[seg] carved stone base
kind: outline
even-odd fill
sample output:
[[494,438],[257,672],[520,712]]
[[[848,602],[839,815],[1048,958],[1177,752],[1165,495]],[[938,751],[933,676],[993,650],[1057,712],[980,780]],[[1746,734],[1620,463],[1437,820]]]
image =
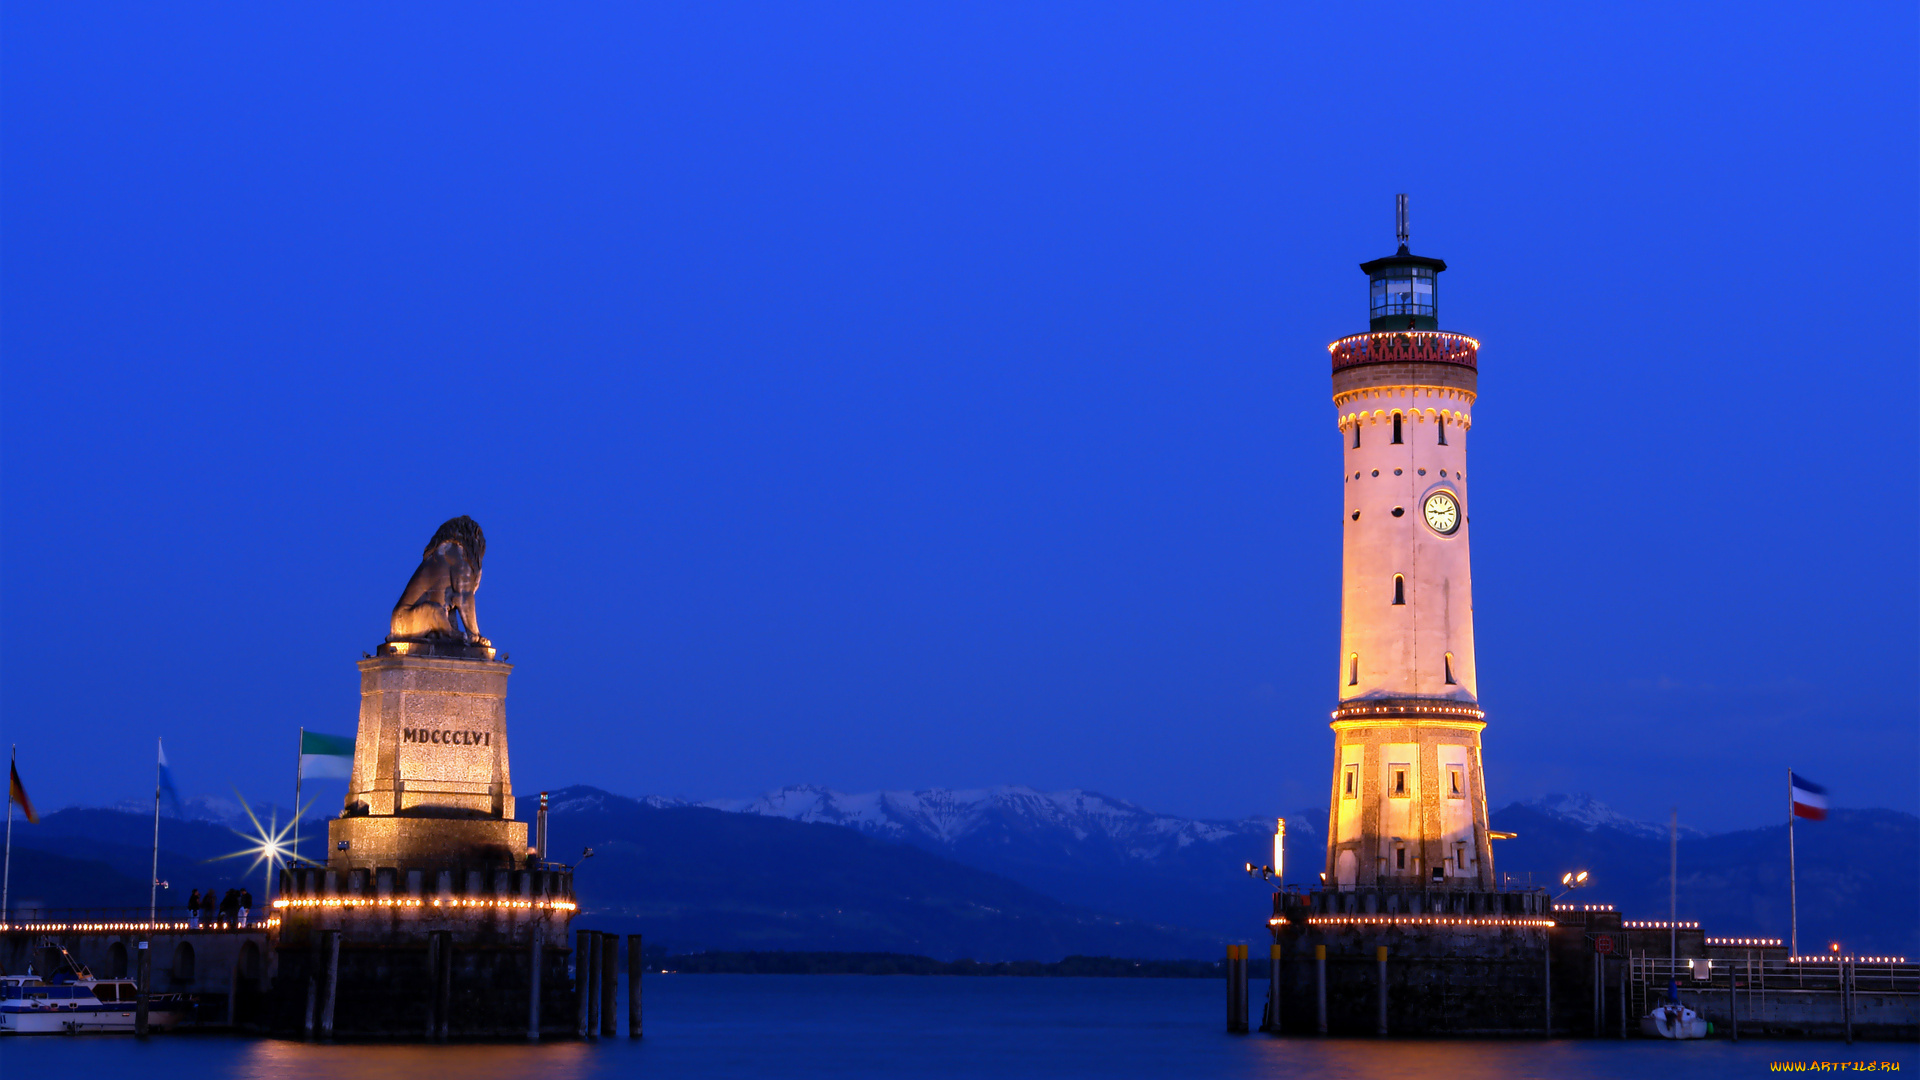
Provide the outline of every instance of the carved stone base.
[[362,705],[346,808],[347,816],[511,819],[515,813],[509,771],[504,698],[512,665],[490,660],[386,654],[360,662]]

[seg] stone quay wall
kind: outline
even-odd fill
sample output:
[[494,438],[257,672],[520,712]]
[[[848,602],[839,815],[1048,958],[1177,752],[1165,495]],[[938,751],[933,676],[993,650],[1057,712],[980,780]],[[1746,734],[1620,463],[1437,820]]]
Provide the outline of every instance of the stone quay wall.
[[495,869],[422,873],[401,867],[342,871],[305,869],[284,874],[285,895],[274,904],[280,920],[271,1008],[265,1022],[274,1032],[291,1035],[326,1034],[329,999],[334,1036],[361,1038],[525,1038],[529,1033],[538,956],[539,1032],[543,1037],[574,1034],[577,999],[570,975],[569,925],[575,909],[570,871]]
[[[1278,894],[1272,929],[1280,949],[1279,1030],[1287,1034],[1312,1034],[1318,1031],[1323,973],[1328,1035],[1541,1035],[1547,1030],[1546,997],[1549,977],[1549,905],[1544,893],[1511,892],[1388,890],[1325,891],[1308,894]],[[1384,1031],[1381,1002],[1384,970]]]

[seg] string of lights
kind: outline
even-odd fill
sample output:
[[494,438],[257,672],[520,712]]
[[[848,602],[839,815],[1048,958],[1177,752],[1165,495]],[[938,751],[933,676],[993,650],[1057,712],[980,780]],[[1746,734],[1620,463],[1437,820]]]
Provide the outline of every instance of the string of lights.
[[405,897],[397,898],[324,897],[316,898],[277,899],[273,905],[276,909],[297,908],[326,908],[351,909],[359,907],[418,908],[477,908],[576,911],[578,906],[573,902],[562,900],[508,900],[471,898],[427,899]]
[[[1405,925],[1548,928],[1557,925],[1553,920],[1547,919],[1486,916],[1413,915],[1332,915],[1328,916],[1309,916],[1307,922],[1313,926],[1362,925]],[[1270,925],[1276,925],[1285,920],[1269,919]]]
[[0,923],[0,932],[62,933],[67,932],[149,932],[206,934],[257,932],[278,927],[281,920],[269,918],[246,926],[212,925],[194,925],[185,921],[171,922],[42,922]]

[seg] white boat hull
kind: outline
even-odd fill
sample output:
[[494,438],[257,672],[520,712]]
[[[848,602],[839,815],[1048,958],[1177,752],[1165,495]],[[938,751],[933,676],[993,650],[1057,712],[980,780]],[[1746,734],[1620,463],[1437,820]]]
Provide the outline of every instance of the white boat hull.
[[[90,1009],[82,1007],[11,1010],[0,1011],[0,1035],[65,1034],[108,1032],[133,1032],[135,1028],[135,1013],[132,1009],[106,1008]],[[184,1011],[170,1010],[149,1010],[149,1025],[152,1030],[169,1031],[184,1018]]]
[[1641,1019],[1641,1030],[1645,1036],[1678,1040],[1707,1038],[1709,1028],[1708,1022],[1687,1009],[1679,1016],[1670,1016],[1665,1009],[1658,1009]]

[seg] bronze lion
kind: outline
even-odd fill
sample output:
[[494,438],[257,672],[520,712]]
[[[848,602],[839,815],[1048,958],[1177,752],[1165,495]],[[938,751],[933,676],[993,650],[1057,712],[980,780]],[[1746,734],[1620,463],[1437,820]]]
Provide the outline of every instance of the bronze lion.
[[464,514],[441,525],[425,548],[421,562],[393,610],[388,641],[454,640],[471,646],[491,644],[479,634],[474,596],[480,583],[486,540],[477,522]]

